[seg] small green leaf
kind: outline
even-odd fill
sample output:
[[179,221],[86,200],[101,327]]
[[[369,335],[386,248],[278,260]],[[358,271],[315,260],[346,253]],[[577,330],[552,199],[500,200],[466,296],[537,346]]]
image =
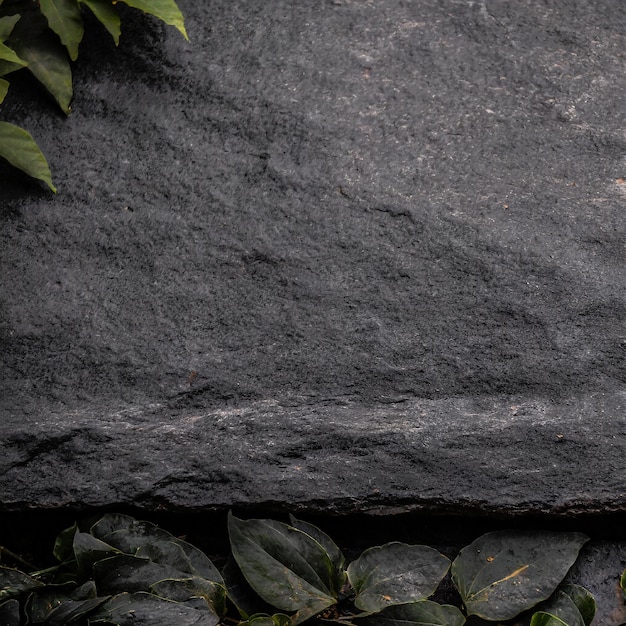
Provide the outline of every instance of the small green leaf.
[[532,617],[530,622],[530,626],[571,626],[556,616],[545,612],[536,612]]
[[596,610],[597,608],[595,599],[592,593],[582,586],[573,584],[561,585],[561,590],[570,597],[578,609],[584,621],[586,626],[590,626],[595,616]]
[[11,35],[7,42],[20,58],[28,63],[28,69],[55,99],[64,113],[69,114],[72,95],[72,79],[71,70],[65,49],[60,43],[56,35],[49,30],[45,19],[37,10],[22,14],[22,18],[16,25]]
[[7,80],[3,79],[0,78],[0,104],[3,102],[7,94],[10,84]]
[[585,622],[577,606],[570,596],[558,589],[549,600],[538,605],[537,609],[541,612],[549,614],[562,620],[569,626],[585,626]]
[[0,43],[0,61],[13,65],[21,67],[24,67],[28,65],[28,63],[20,58],[11,48],[7,46],[3,43]]
[[[185,28],[183,15],[174,0],[119,0],[131,7],[141,10],[156,17],[164,22],[177,28],[188,41],[188,37]],[[113,4],[116,4],[117,0],[113,0]]]
[[116,46],[119,45],[119,40],[121,32],[121,21],[118,13],[115,7],[110,0],[79,0],[81,4],[87,6],[95,16],[112,36]]
[[239,520],[229,513],[228,528],[233,556],[247,581],[260,597],[271,605],[283,611],[298,611],[298,616],[293,618],[293,623],[298,624],[337,602],[322,579],[332,571],[332,566],[324,549],[309,535],[287,525],[269,520]]
[[74,525],[60,532],[56,538],[53,550],[53,554],[58,561],[62,563],[71,559],[74,557],[73,544],[75,534],[78,532],[78,527],[76,523]]
[[52,182],[49,166],[43,154],[30,134],[23,129],[5,122],[0,122],[0,157],[4,158],[13,166],[23,171],[30,176],[45,182],[55,194],[56,190]]
[[46,18],[51,29],[56,33],[67,50],[72,61],[76,60],[78,56],[78,48],[84,34],[84,31],[80,8],[78,4],[77,0],[39,0],[39,5],[42,12]]
[[363,611],[375,612],[392,605],[416,602],[425,599],[433,594],[450,567],[450,560],[431,547],[392,542],[383,546],[368,549],[348,567],[348,578],[356,594],[355,606]]
[[19,595],[24,592],[43,586],[41,582],[29,576],[18,570],[0,566],[0,600],[14,597]]
[[358,625],[371,626],[462,626],[465,622],[465,617],[458,608],[450,605],[443,605],[427,600],[417,602],[392,606],[384,609],[374,615],[358,619]]
[[506,620],[511,619],[549,597],[563,579],[575,561],[582,546],[589,540],[587,536],[576,533],[498,531],[484,535],[462,550],[452,564],[452,579],[458,590],[469,615],[475,615],[490,620]]
[[16,24],[20,19],[21,15],[18,14],[10,16],[7,16],[0,18],[0,42],[3,43],[9,37],[13,30]]
[[282,614],[276,614],[272,615],[259,613],[251,616],[245,621],[239,624],[239,626],[290,626],[291,622],[291,618],[289,616]]

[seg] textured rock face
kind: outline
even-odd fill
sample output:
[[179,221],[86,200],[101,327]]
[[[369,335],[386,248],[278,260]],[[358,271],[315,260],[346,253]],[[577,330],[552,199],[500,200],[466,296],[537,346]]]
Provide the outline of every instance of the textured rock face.
[[181,2],[192,42],[132,14],[118,51],[101,34],[80,52],[72,117],[61,120],[27,80],[15,86],[30,103],[4,110],[37,138],[49,158],[60,193],[55,198],[3,168],[0,221],[1,306],[0,507],[139,504],[146,507],[214,508],[275,502],[336,511],[387,506],[456,510],[475,507],[516,511],[624,510],[625,499],[623,208],[624,204],[624,26],[612,1],[566,3],[430,1]]

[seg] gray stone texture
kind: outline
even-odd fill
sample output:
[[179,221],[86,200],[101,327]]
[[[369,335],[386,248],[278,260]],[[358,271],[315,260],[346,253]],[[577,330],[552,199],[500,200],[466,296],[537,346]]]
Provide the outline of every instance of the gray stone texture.
[[16,79],[3,115],[31,131],[48,156],[60,194],[54,196],[3,165],[0,202],[0,509],[137,506],[144,509],[219,510],[242,504],[314,511],[394,511],[534,513],[566,514],[626,511],[626,423],[624,415],[624,257],[626,50],[624,6],[617,0],[551,2],[530,0],[331,0],[181,1],[191,40],[131,11],[118,50],[93,22],[76,67],[73,114],[65,120],[29,78]]

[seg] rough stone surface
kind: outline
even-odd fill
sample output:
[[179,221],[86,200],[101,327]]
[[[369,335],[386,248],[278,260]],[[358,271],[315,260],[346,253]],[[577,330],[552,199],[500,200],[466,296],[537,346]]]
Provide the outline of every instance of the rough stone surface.
[[16,80],[4,116],[24,126],[38,139],[54,169],[57,197],[3,167],[0,221],[0,395],[0,509],[112,506],[129,503],[148,509],[211,509],[275,503],[307,510],[388,510],[536,512],[560,514],[626,511],[626,425],[624,409],[624,239],[626,88],[623,72],[626,47],[624,11],[617,0],[559,2],[428,0],[218,2],[181,0],[191,40],[131,12],[117,51],[94,23],[76,68],[73,114],[64,120],[29,79]]

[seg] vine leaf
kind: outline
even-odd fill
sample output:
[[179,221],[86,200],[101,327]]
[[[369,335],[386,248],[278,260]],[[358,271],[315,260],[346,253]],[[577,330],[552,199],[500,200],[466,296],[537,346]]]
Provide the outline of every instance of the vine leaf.
[[417,602],[426,598],[433,594],[450,567],[450,561],[436,550],[427,546],[411,545],[395,542],[368,549],[355,561],[348,566],[348,579],[356,594],[355,606],[363,611],[376,612],[388,606]]
[[57,34],[62,43],[67,49],[69,55],[72,61],[76,61],[78,57],[78,48],[84,34],[84,28],[80,9],[77,0],[40,0],[39,4],[41,11],[47,19],[49,27]]
[[23,171],[30,176],[45,182],[55,194],[56,190],[52,182],[49,166],[43,154],[30,134],[22,128],[6,122],[0,122],[0,157],[4,158],[13,166]]
[[460,594],[469,615],[476,615],[492,621],[511,619],[550,597],[575,561],[582,546],[589,540],[587,536],[577,533],[498,531],[484,535],[462,550],[452,564],[452,579]]
[[80,3],[88,7],[94,15],[112,36],[116,46],[119,45],[119,41],[121,33],[121,22],[120,17],[114,5],[110,0],[79,0]]
[[456,607],[449,605],[443,605],[427,600],[387,607],[374,615],[357,620],[359,625],[372,626],[463,626],[465,618],[461,611]]
[[337,602],[324,581],[332,571],[332,565],[326,552],[320,544],[307,534],[285,524],[268,520],[239,520],[229,513],[228,528],[233,555],[244,577],[257,594],[272,606],[284,611],[298,611],[291,622],[299,624]]
[[[173,26],[179,30],[186,40],[188,40],[188,36],[185,28],[183,15],[174,0],[119,0],[131,7],[141,10],[156,17],[166,23]],[[112,4],[116,4],[118,0],[114,0]]]

